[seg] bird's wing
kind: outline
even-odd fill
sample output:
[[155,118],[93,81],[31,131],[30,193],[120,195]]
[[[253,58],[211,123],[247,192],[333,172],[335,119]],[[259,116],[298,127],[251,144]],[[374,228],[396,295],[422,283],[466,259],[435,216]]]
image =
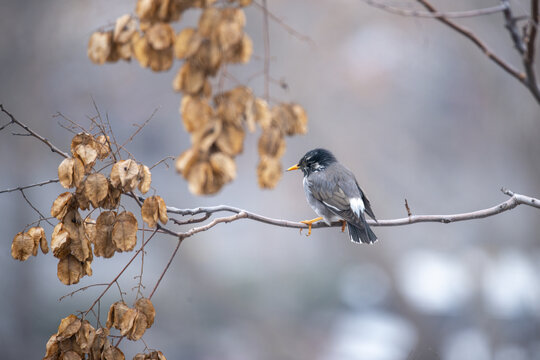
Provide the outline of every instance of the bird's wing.
[[353,174],[345,168],[339,171],[329,171],[312,174],[310,181],[311,185],[310,190],[314,197],[328,207],[328,209],[348,222],[362,228],[366,225],[363,213],[366,207],[363,198],[363,194],[357,185]]

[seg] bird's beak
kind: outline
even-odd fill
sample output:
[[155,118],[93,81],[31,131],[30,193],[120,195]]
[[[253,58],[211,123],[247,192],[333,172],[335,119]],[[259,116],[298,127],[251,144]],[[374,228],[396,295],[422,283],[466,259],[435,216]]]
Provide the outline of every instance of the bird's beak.
[[298,170],[299,168],[297,163],[296,165],[292,166],[287,169],[287,171]]

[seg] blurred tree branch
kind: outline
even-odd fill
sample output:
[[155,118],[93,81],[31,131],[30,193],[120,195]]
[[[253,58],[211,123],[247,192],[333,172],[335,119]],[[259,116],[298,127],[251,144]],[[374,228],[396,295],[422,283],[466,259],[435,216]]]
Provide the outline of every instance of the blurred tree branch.
[[[501,5],[483,9],[455,12],[442,12],[437,10],[433,4],[428,0],[416,0],[429,12],[427,13],[415,10],[403,9],[374,0],[363,0],[368,4],[388,12],[400,15],[419,17],[431,17],[445,24],[471,41],[491,60],[506,72],[516,79],[526,87],[540,105],[540,86],[536,79],[536,72],[534,67],[536,51],[536,37],[539,20],[539,0],[530,0],[530,13],[527,24],[524,29],[523,34],[519,33],[516,23],[519,19],[513,16],[509,0],[501,0]],[[471,17],[492,14],[498,12],[502,12],[506,22],[505,26],[509,32],[515,47],[521,57],[524,71],[519,70],[491,50],[484,41],[479,38],[474,32],[450,19],[455,18]]]

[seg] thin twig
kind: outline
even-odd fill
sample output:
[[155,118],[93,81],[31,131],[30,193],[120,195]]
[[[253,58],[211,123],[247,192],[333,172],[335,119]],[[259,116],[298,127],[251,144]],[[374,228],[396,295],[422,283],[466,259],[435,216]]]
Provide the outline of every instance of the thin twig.
[[[266,8],[266,14],[267,12],[269,18],[281,26],[291,35],[302,41],[304,41],[308,43],[314,47],[315,43],[310,37],[299,32],[286,23],[281,19],[271,12]],[[257,2],[253,0],[253,4],[258,7],[262,10],[264,11],[265,7]]]
[[397,15],[406,16],[428,18],[466,18],[487,15],[497,13],[505,10],[509,6],[503,3],[496,6],[486,8],[471,10],[450,12],[426,12],[422,11],[405,9],[397,7],[375,0],[361,0],[369,5]]
[[143,251],[144,247],[154,236],[157,232],[157,229],[153,231],[153,232],[149,237],[142,245],[140,249],[136,252],[128,262],[116,276],[107,286],[105,290],[97,297],[88,310],[85,311],[84,314],[86,316],[100,300],[110,288],[118,279],[135,259],[141,251]]
[[[493,61],[511,75],[523,83],[527,82],[526,81],[526,75],[516,69],[511,65],[499,57],[490,50],[484,42],[480,40],[477,36],[468,29],[444,17],[440,17],[436,19],[445,24],[464,36],[473,42],[487,57]],[[427,0],[418,0],[418,2],[424,6],[429,12],[437,13],[437,11],[431,3]]]
[[148,119],[141,125],[137,124],[132,124],[137,127],[137,129],[121,146],[122,148],[133,140],[144,127],[151,121],[158,110],[156,107]]
[[169,168],[169,166],[166,162],[166,161],[171,159],[175,159],[175,156],[167,156],[165,157],[154,164],[148,169],[152,170],[155,167],[164,162],[166,167]]
[[57,153],[65,158],[67,158],[70,156],[68,154],[64,152],[54,145],[47,139],[43,137],[31,129],[26,125],[18,120],[9,112],[4,108],[3,104],[0,104],[0,110],[3,112],[10,118],[11,122],[15,123],[21,127],[34,137],[36,138],[45,144],[50,148],[52,152],[56,152]]
[[23,190],[34,187],[36,187],[59,182],[59,179],[52,179],[50,180],[49,180],[38,183],[33,184],[10,189],[0,190],[0,193],[5,193]]
[[79,292],[81,292],[93,287],[102,286],[106,286],[109,284],[105,283],[96,283],[98,284],[93,284],[86,286],[80,288],[76,290],[64,295],[58,299],[58,301],[62,301],[64,299],[68,297],[72,297],[74,295]]
[[40,220],[46,221],[47,223],[53,227],[56,226],[53,224],[32,204],[26,196],[24,192],[24,190],[20,189],[19,190],[22,196],[27,203],[33,210],[39,214],[40,218]]
[[269,82],[270,74],[270,39],[268,17],[268,13],[267,0],[262,0],[263,16],[263,25],[264,47],[264,98],[268,103],[270,95],[269,85],[270,81]]
[[528,35],[526,38],[526,51],[523,58],[524,67],[527,74],[528,86],[535,97],[540,103],[540,89],[538,84],[536,80],[536,76],[534,67],[535,51],[535,44],[540,15],[539,14],[539,0],[531,0],[531,16],[528,28]]

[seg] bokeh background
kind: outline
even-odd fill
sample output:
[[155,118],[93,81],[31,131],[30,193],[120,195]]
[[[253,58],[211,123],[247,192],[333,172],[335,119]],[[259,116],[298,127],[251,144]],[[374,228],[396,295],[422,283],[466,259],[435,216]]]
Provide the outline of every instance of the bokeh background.
[[[315,230],[309,238],[293,229],[280,228],[245,220],[220,226],[185,241],[153,300],[157,310],[156,323],[143,338],[150,348],[161,349],[168,359],[241,359],[506,360],[540,359],[540,211],[522,206],[512,211],[486,219],[452,224],[426,224],[374,229],[381,241],[372,246],[353,245],[337,228]],[[271,0],[269,10],[313,41],[300,41],[275,22],[271,22],[271,76],[288,84],[286,89],[272,84],[273,99],[302,103],[310,118],[308,135],[288,138],[284,166],[293,165],[309,148],[327,147],[356,174],[380,219],[405,217],[404,201],[406,197],[414,214],[458,213],[489,207],[508,198],[498,190],[504,186],[523,194],[540,197],[540,108],[524,87],[493,64],[469,42],[434,20],[398,17],[373,8],[358,0]],[[171,82],[179,62],[169,72],[156,74],[133,62],[95,66],[85,57],[89,34],[125,13],[133,12],[135,1],[4,1],[0,2],[0,102],[19,119],[68,152],[71,135],[58,125],[57,111],[82,124],[96,114],[92,101],[108,116],[118,137],[124,139],[158,108],[152,121],[128,148],[140,162],[150,165],[168,155],[177,155],[190,146],[178,113],[180,96],[172,91]],[[0,255],[1,316],[0,341],[3,359],[36,359],[43,356],[47,339],[56,331],[60,319],[77,310],[86,310],[101,289],[97,287],[58,302],[59,297],[81,286],[109,281],[131,255],[121,254],[109,260],[98,258],[93,262],[94,275],[69,288],[56,279],[56,258],[40,255],[21,264],[10,257],[10,244],[14,235],[37,217],[17,192],[0,195],[0,223],[3,239]],[[153,188],[172,206],[187,208],[203,205],[229,204],[276,218],[299,220],[314,217],[302,193],[301,173],[287,173],[273,191],[259,190],[256,179],[257,134],[248,136],[243,154],[237,158],[239,178],[213,197],[196,197],[188,192],[186,182],[170,167],[160,166],[153,170]],[[54,178],[61,159],[33,138],[11,136],[20,130],[13,126],[0,133],[0,190]],[[474,30],[502,56],[520,66],[500,14],[458,21]],[[233,67],[234,76],[245,81],[262,69],[263,44],[262,13],[255,5],[247,9],[247,31],[254,40],[254,58],[249,65]],[[164,236],[151,242],[145,260],[144,283],[148,294],[175,247],[175,239]],[[30,200],[45,214],[62,187],[57,184],[26,191]],[[493,6],[496,2],[486,0],[435,2],[443,10],[460,10]],[[119,280],[127,301],[133,300],[139,261]],[[144,348],[144,344],[124,341],[121,346],[128,358]],[[120,294],[113,288],[102,303],[102,316]],[[190,11],[175,29],[195,24],[199,13]],[[511,1],[517,15],[527,13],[527,0]],[[261,77],[248,82],[259,96],[263,92]],[[124,200],[128,209],[137,209],[129,198]],[[2,115],[0,125],[9,121]]]

